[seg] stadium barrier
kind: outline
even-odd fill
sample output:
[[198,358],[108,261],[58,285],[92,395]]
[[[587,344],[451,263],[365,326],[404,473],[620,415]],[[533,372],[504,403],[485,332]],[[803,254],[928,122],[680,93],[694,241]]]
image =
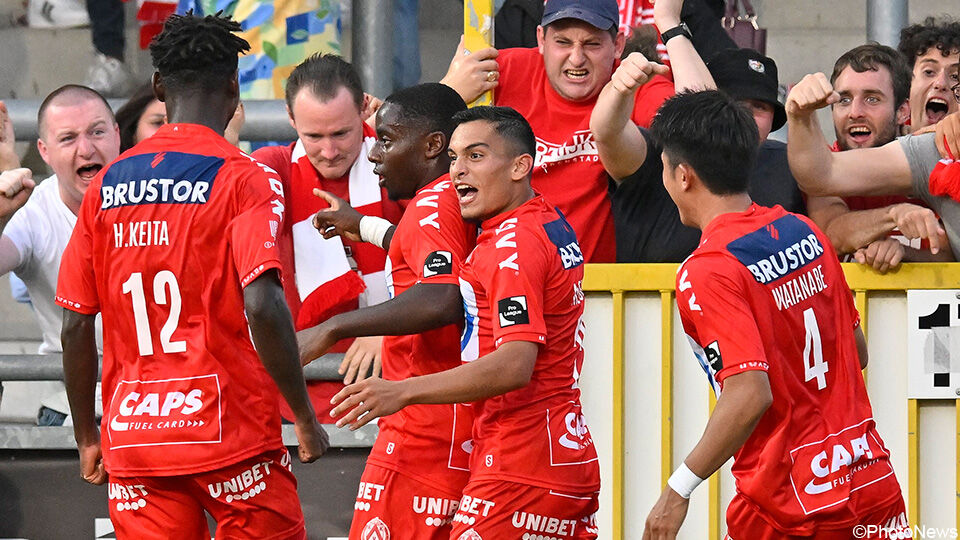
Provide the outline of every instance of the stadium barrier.
[[[603,537],[615,540],[641,538],[646,515],[656,501],[668,477],[699,440],[715,401],[706,379],[687,342],[675,304],[675,264],[587,265],[583,288],[586,293],[586,357],[580,382],[584,397],[584,409],[601,461],[602,490],[598,519]],[[854,293],[868,341],[870,360],[865,376],[879,430],[889,450],[906,502],[911,525],[955,529],[960,521],[960,467],[960,400],[920,400],[907,398],[907,289],[960,289],[960,264],[905,264],[884,277],[859,264],[843,264],[847,280]],[[694,493],[680,538],[720,540],[725,532],[724,511],[735,490],[729,462]]]

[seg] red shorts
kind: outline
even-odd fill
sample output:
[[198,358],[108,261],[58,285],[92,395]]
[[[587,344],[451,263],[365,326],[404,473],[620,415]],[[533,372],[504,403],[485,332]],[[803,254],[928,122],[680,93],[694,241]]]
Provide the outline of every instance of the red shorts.
[[359,487],[349,536],[350,540],[378,540],[383,539],[400,540],[409,539],[413,540],[426,539],[447,540],[450,536],[450,524],[458,505],[460,493],[450,492],[438,489],[389,469],[368,463],[364,469]]
[[270,451],[217,470],[190,475],[161,477],[145,476],[123,477],[111,475],[109,483],[109,514],[118,538],[169,539],[210,539],[205,511],[209,512],[217,522],[216,539],[237,538],[306,539],[304,520],[297,492],[297,482],[291,471],[291,457],[285,448]]
[[727,521],[729,532],[724,540],[840,540],[863,539],[891,540],[902,538],[911,538],[902,498],[888,505],[872,511],[860,518],[860,523],[843,529],[820,530],[811,536],[785,535],[772,527],[749,505],[745,503],[741,497],[733,497],[727,512]]
[[598,508],[598,493],[571,493],[504,481],[472,481],[465,486],[459,509],[453,520],[453,530],[450,538],[458,540],[485,540],[542,538],[592,540],[597,539],[598,531],[594,515]]

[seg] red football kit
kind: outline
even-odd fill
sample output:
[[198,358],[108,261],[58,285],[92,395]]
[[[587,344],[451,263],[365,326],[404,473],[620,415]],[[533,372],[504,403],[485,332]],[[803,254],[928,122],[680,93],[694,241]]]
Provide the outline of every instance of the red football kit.
[[[312,327],[330,316],[358,308],[357,295],[350,295],[349,301],[336,306],[330,311],[312,316],[301,312],[303,305],[310,302],[310,298],[300,299],[312,291],[298,289],[298,281],[303,282],[306,271],[315,271],[316,261],[309,260],[298,265],[294,245],[298,237],[320,237],[312,225],[312,217],[318,211],[330,207],[325,201],[313,194],[313,188],[319,188],[351,203],[360,213],[382,217],[393,223],[397,223],[402,213],[401,205],[388,199],[386,191],[378,187],[379,178],[373,173],[373,165],[365,158],[376,137],[375,130],[364,122],[363,129],[363,145],[355,163],[343,177],[330,179],[321,177],[307,163],[308,174],[299,174],[298,161],[302,161],[302,148],[296,144],[264,147],[252,153],[253,157],[277,171],[283,183],[287,203],[286,217],[279,241],[284,280],[284,290],[297,330]],[[352,267],[359,270],[368,286],[368,295],[374,304],[386,299],[385,291],[380,295],[378,290],[385,287],[383,273],[386,254],[384,250],[373,245],[340,237]],[[329,422],[330,398],[344,387],[339,381],[308,381],[308,392],[320,423]],[[353,338],[339,341],[329,352],[345,352],[353,342]],[[291,420],[294,416],[285,401],[280,399],[281,415]],[[360,184],[362,188],[351,198],[352,185]],[[307,252],[314,246],[307,245]]]
[[[583,361],[583,258],[573,229],[556,209],[537,196],[519,207],[483,222],[477,246],[461,269],[460,286],[465,308],[465,325],[461,346],[462,362],[471,362],[512,341],[527,341],[540,345],[530,382],[525,387],[475,403],[474,445],[470,463],[471,476],[454,523],[454,537],[472,538],[518,538],[521,534],[542,535],[549,529],[556,538],[596,538],[596,528],[592,520],[600,484],[596,450],[581,411],[578,380]],[[556,504],[546,502],[548,493]]]
[[[266,455],[282,451],[276,387],[253,348],[245,315],[242,288],[267,270],[281,267],[275,239],[284,215],[283,189],[277,176],[206,127],[189,124],[169,124],[101,171],[86,193],[70,243],[64,253],[56,301],[64,308],[86,314],[102,313],[104,334],[102,447],[104,463],[113,483],[129,484],[128,478],[209,474],[249,459],[272,459]],[[295,480],[290,475],[288,481],[267,487],[273,496],[296,504]],[[256,486],[232,483],[233,501],[265,504],[265,498],[243,494]],[[298,505],[286,511],[302,532],[303,520]],[[134,519],[138,512],[121,512],[111,506],[112,519]],[[292,528],[290,523],[269,522],[275,533]],[[211,492],[201,505],[225,498]],[[284,468],[273,467],[275,480]],[[263,513],[258,519],[276,519]]]
[[[366,538],[364,531],[385,529],[396,539],[449,538],[451,521],[463,488],[468,479],[473,411],[468,405],[413,405],[378,420],[379,433],[361,480],[350,538]],[[418,283],[458,285],[461,265],[476,242],[477,227],[461,219],[458,196],[448,175],[443,175],[417,192],[397,225],[388,253],[387,280],[391,298]],[[382,377],[388,380],[398,380],[447,370],[459,365],[460,331],[455,324],[419,334],[384,337],[382,353]]]
[[746,212],[722,214],[704,229],[699,247],[677,270],[677,300],[683,325],[697,358],[718,395],[726,378],[750,370],[763,370],[768,376],[774,401],[736,455],[732,469],[738,490],[727,511],[729,536],[735,540],[835,533],[850,535],[853,528],[880,510],[889,509],[891,519],[903,510],[901,492],[882,439],[877,432],[861,372],[855,334],[860,319],[836,255],[827,237],[805,217],[753,204]]
[[[523,115],[531,126],[536,137],[536,154],[532,185],[547,201],[560,209],[574,228],[588,263],[616,262],[616,246],[613,216],[608,192],[609,178],[599,158],[597,147],[589,128],[589,120],[597,98],[582,102],[572,102],[559,95],[550,84],[541,55],[536,48],[501,49],[497,58],[500,76],[494,95],[495,105],[512,107]],[[675,93],[673,85],[667,78],[657,75],[637,90],[632,119],[639,126],[648,127],[661,104]]]

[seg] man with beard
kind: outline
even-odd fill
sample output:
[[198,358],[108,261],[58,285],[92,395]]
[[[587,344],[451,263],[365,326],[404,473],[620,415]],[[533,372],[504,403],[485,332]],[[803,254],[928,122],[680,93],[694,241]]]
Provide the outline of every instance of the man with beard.
[[[857,262],[868,264],[882,273],[898,266],[901,261],[953,260],[947,249],[934,256],[919,239],[920,232],[928,226],[937,227],[937,217],[923,202],[900,195],[867,197],[809,197],[808,202],[810,217],[824,230],[839,254],[851,254]],[[841,98],[832,107],[836,141],[831,149],[838,151],[882,146],[894,140],[900,127],[909,117],[910,68],[903,57],[892,48],[877,44],[864,44],[845,53],[836,61],[830,81]]]

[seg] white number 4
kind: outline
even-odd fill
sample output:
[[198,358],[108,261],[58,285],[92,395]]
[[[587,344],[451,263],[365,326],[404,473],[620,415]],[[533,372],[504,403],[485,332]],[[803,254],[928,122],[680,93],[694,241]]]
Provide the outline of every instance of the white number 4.
[[[174,274],[168,270],[162,270],[155,275],[153,286],[154,292],[154,302],[159,305],[166,305],[168,301],[166,292],[169,287],[169,295],[170,313],[160,332],[161,346],[164,353],[181,353],[186,351],[186,341],[170,341],[178,326],[182,301],[178,283]],[[139,353],[142,357],[154,354],[152,337],[147,310],[142,276],[141,272],[134,272],[122,286],[123,294],[131,294]]]
[[827,386],[825,375],[828,370],[828,364],[824,362],[819,328],[813,308],[809,308],[804,311],[805,341],[803,356],[804,362],[805,382],[816,379],[819,391],[823,389]]

